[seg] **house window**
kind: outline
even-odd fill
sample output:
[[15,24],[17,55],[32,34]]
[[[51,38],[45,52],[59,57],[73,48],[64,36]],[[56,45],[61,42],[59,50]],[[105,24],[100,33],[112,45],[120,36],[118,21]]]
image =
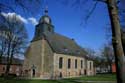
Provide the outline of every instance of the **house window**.
[[3,67],[3,71],[5,71],[5,67]]
[[81,68],[83,68],[83,60],[81,60]]
[[75,59],[75,68],[77,68],[77,59]]
[[68,59],[68,69],[72,68],[71,67],[71,59]]
[[11,73],[12,69],[11,66],[9,70]]
[[59,59],[59,69],[61,69],[63,65],[63,58],[61,56]]

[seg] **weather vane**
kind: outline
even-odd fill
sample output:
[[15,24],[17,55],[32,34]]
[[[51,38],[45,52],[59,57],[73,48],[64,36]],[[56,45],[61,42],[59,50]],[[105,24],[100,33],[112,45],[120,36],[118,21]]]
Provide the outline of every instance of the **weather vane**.
[[44,13],[45,11],[45,15],[48,15],[48,6],[46,4],[45,9]]

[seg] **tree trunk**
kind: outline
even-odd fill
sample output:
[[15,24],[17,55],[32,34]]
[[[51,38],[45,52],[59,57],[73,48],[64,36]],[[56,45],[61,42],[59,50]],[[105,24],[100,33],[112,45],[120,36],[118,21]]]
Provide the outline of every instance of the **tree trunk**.
[[10,67],[10,62],[9,64],[10,60],[10,45],[11,41],[7,41],[9,42],[8,46],[7,57],[6,69],[5,73],[5,77],[7,77],[9,73]]
[[109,13],[110,21],[111,21],[112,35],[112,42],[114,50],[116,65],[117,79],[117,83],[125,83],[125,58],[122,45],[121,38],[121,32],[120,28],[121,30],[120,25],[118,14],[116,2],[116,0],[107,0],[107,4]]
[[6,66],[5,78],[6,77],[7,77],[9,73],[10,68],[10,64],[8,63]]
[[11,53],[10,57],[7,58],[7,62],[6,69],[7,67],[5,74],[5,76],[8,76],[12,62],[13,58],[13,54],[14,50],[13,51],[14,47],[11,52]]
[[7,77],[9,73],[10,67],[10,59],[8,54],[7,61],[5,74],[5,77]]

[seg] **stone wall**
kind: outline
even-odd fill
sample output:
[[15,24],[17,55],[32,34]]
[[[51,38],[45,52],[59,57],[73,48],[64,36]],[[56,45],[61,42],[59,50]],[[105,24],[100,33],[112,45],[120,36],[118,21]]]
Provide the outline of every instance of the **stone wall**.
[[24,63],[23,66],[23,70],[25,74],[27,74],[28,77],[32,77],[32,70],[33,64],[35,67],[35,69],[36,75],[34,76],[39,77],[43,69],[42,68],[42,56],[44,55],[42,51],[43,51],[42,46],[43,48],[43,44],[41,43],[44,43],[44,40],[39,40],[37,41],[31,42],[30,46],[29,47],[26,52],[25,57]]
[[44,46],[44,58],[43,69],[44,67],[43,72],[44,72],[43,75],[44,73],[44,78],[51,78],[51,77],[53,74],[53,52],[47,41],[45,39]]
[[[68,77],[76,77],[82,75],[93,75],[93,61],[89,60],[87,60],[83,57],[75,57],[78,55],[74,56],[70,55],[62,54],[53,53],[53,52],[50,46],[49,47],[49,43],[44,39],[40,39],[42,40],[39,40],[32,42],[26,52],[25,56],[24,65],[23,63],[23,68],[24,72],[25,70],[27,71],[23,73],[29,77],[33,77],[32,74],[33,74],[32,69],[34,64],[35,68],[34,66],[35,70],[35,77],[41,78],[45,78],[49,79],[51,78]],[[59,65],[59,58],[62,57],[63,59],[63,66],[60,70]],[[71,68],[68,68],[68,59],[71,59]],[[77,68],[75,68],[75,60],[77,60]],[[81,69],[81,59],[83,62],[83,66]],[[90,65],[91,63],[91,67],[90,69]]]
[[[86,74],[85,73],[84,70],[85,72],[85,59],[80,57],[73,56],[69,55],[59,54],[54,53],[54,77],[57,78],[55,77],[60,77],[60,74],[62,74],[62,77],[74,77],[82,75]],[[59,58],[62,57],[63,57],[63,66],[61,70],[59,67]],[[68,60],[70,57],[71,61],[71,68],[69,69],[67,68],[68,64]],[[77,68],[75,68],[75,59],[77,59]],[[81,68],[81,60],[83,60],[83,68]]]
[[87,72],[88,73],[86,74],[90,76],[96,74],[94,72],[94,68],[93,61],[89,60],[87,60],[87,70],[86,68]]
[[50,78],[52,74],[53,64],[53,52],[50,47],[48,43],[45,39],[40,40],[36,41],[35,41],[31,43],[29,49],[28,47],[27,51],[25,55],[25,58],[23,68],[25,74],[27,74],[26,76],[30,77],[34,77],[31,75],[33,74],[32,69],[34,64],[35,68],[34,66],[35,70],[35,77],[46,78]]
[[[22,72],[22,65],[20,65],[12,64],[14,65],[10,65],[10,69],[9,73],[17,76],[21,76]],[[6,70],[6,66],[8,65],[5,64],[0,64],[0,76],[4,75]]]

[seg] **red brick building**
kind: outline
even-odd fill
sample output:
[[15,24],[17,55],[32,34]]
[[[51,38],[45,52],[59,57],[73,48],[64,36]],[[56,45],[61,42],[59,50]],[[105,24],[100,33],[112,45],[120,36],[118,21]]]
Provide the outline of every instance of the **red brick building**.
[[[22,63],[23,61],[19,59],[14,58],[10,67],[9,74],[17,76],[20,76],[22,72]],[[2,58],[2,62],[0,64],[0,76],[4,74],[6,70],[7,62],[6,63],[6,58]]]
[[112,73],[116,73],[116,66],[114,62],[112,65]]

